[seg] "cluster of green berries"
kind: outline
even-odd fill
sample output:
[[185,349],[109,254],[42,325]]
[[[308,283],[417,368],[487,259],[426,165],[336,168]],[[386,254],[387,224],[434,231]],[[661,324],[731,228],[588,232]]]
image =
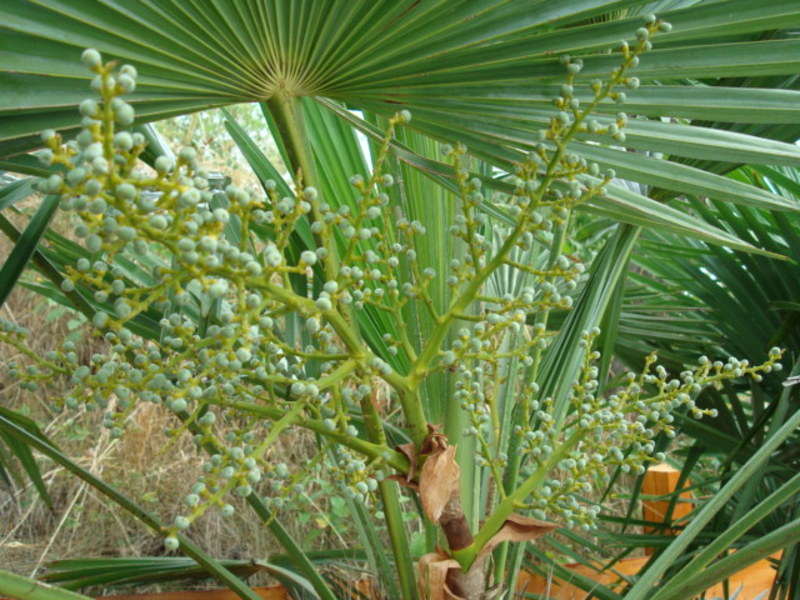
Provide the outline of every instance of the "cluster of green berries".
[[579,440],[568,449],[556,466],[555,476],[532,494],[531,506],[542,519],[545,513],[564,522],[569,526],[576,524],[588,529],[594,525],[598,506],[576,501],[592,490],[609,482],[611,470],[641,474],[650,463],[664,461],[664,454],[656,451],[656,437],[660,432],[669,437],[675,436],[675,414],[685,413],[697,419],[716,416],[716,410],[700,408],[695,400],[702,390],[726,380],[736,379],[747,376],[759,382],[763,374],[780,370],[781,349],[770,349],[767,361],[759,365],[751,365],[748,361],[730,358],[725,362],[712,362],[703,356],[695,368],[683,371],[678,378],[670,378],[665,368],[657,364],[655,354],[648,356],[641,374],[628,373],[624,376],[622,386],[613,393],[603,395],[599,394],[597,362],[601,355],[590,347],[599,330],[584,333],[585,355],[580,379],[573,384],[566,424],[557,428],[552,398],[530,400],[531,427],[517,427],[514,432],[523,439],[519,446],[528,459],[526,468],[534,470],[567,445],[569,439]]
[[[61,400],[66,409],[101,409],[111,436],[121,436],[136,402],[152,402],[174,413],[180,425],[168,434],[192,433],[198,448],[216,447],[168,532],[167,548],[178,547],[178,534],[212,507],[232,515],[228,496],[258,495],[273,510],[301,491],[306,470],[269,462],[269,444],[291,427],[303,425],[335,442],[332,459],[320,458],[348,498],[379,507],[375,493],[388,461],[379,444],[357,446],[374,411],[373,396],[382,387],[393,388],[392,399],[414,387],[408,378],[453,371],[456,401],[469,418],[465,434],[479,440],[479,461],[497,477],[510,458],[497,450],[499,387],[511,385],[526,416],[514,432],[529,470],[558,457],[555,474],[530,500],[535,514],[556,514],[568,524],[591,525],[597,510],[576,500],[608,466],[636,471],[655,458],[653,440],[656,431],[672,432],[672,412],[684,409],[699,417],[706,412],[691,403],[700,388],[720,380],[778,369],[777,354],[756,368],[742,361],[705,364],[670,381],[659,367],[631,379],[614,396],[599,396],[590,333],[581,381],[575,384],[567,429],[560,426],[552,399],[541,398],[534,378],[508,381],[508,362],[519,361],[526,376],[533,373],[553,334],[546,326],[549,311],[569,308],[584,271],[581,264],[563,253],[558,240],[574,207],[600,194],[615,175],[571,152],[566,146],[576,136],[606,135],[622,144],[627,115],[589,121],[590,113],[604,100],[625,101],[621,86],[634,90],[639,82],[625,73],[648,48],[650,35],[669,26],[654,19],[647,21],[634,46],[622,45],[623,63],[606,82],[592,82],[593,97],[583,106],[575,95],[575,80],[583,66],[579,59],[563,58],[568,78],[554,102],[557,111],[512,176],[513,194],[492,196],[467,168],[467,148],[459,144],[443,149],[453,166],[458,189],[458,211],[448,230],[456,245],[467,250],[441,274],[422,263],[418,245],[426,225],[402,214],[398,182],[385,168],[393,129],[411,120],[406,110],[393,116],[370,175],[353,175],[354,198],[327,200],[315,188],[298,181],[293,192],[281,182],[266,181],[258,194],[235,187],[214,190],[192,147],[156,159],[151,172],[140,169],[145,137],[124,130],[135,121],[135,109],[122,98],[136,88],[136,69],[105,64],[97,51],[87,49],[82,60],[94,74],[92,88],[100,97],[80,103],[82,132],[65,144],[57,133],[45,132],[41,161],[65,170],[40,182],[42,192],[60,195],[60,207],[76,216],[83,252],[62,284],[62,292],[89,294],[97,311],[90,322],[108,346],[83,365],[70,343],[42,357],[26,353],[35,367],[13,369],[29,390],[55,376],[70,377],[74,389]],[[383,349],[368,348],[357,332],[357,312],[369,307],[397,319],[411,302],[430,314],[438,328],[461,322],[433,352],[414,346],[405,327],[383,335]],[[525,279],[518,293],[492,293],[492,276],[502,268]],[[241,416],[276,427],[220,436],[221,426]],[[430,286],[444,282],[453,301],[446,313],[430,299]],[[22,334],[6,323],[0,335],[22,349]],[[564,431],[581,431],[581,443],[562,451]],[[488,220],[486,206],[507,216],[503,227]],[[285,414],[296,414],[296,420],[277,426]],[[298,238],[314,243],[297,251]],[[404,362],[411,365],[408,373],[395,371]]]
[[[393,373],[387,361],[373,354],[358,371],[339,373],[348,356],[326,315],[387,301],[406,302],[418,295],[415,284],[400,284],[400,263],[415,262],[414,237],[425,232],[420,222],[400,219],[391,244],[383,238],[393,176],[377,171],[367,180],[358,175],[351,181],[361,197],[354,203],[334,210],[324,203],[314,187],[301,187],[295,195],[281,195],[275,181],[266,181],[263,198],[233,186],[214,191],[192,148],[183,148],[175,157],[159,156],[151,173],[141,170],[140,157],[146,145],[143,135],[123,130],[134,122],[135,109],[121,98],[135,89],[137,72],[128,64],[117,71],[94,50],[85,51],[82,60],[95,75],[91,87],[100,97],[80,103],[82,131],[68,143],[53,131],[44,132],[41,162],[66,168],[66,175],[53,175],[38,184],[42,192],[60,195],[60,208],[77,216],[76,236],[83,241],[84,255],[70,268],[61,288],[66,293],[89,291],[97,311],[90,323],[108,345],[107,352],[94,355],[88,364],[80,364],[72,344],[41,357],[28,353],[34,366],[10,370],[31,390],[56,375],[68,376],[74,388],[59,403],[70,410],[105,410],[103,423],[113,437],[121,436],[137,401],[163,405],[182,420],[182,426],[167,433],[178,436],[193,427],[198,447],[211,442],[222,450],[205,465],[204,474],[186,500],[192,511],[177,518],[171,531],[184,530],[211,505],[229,513],[232,506],[222,501],[226,492],[240,496],[268,492],[266,502],[277,509],[298,482],[288,485],[286,466],[271,467],[262,457],[265,450],[250,444],[218,439],[218,421],[239,402],[266,403],[285,408],[301,403],[307,418],[317,418],[332,435],[359,437],[351,418],[374,380]],[[340,465],[347,494],[367,500],[373,497],[377,482],[360,457],[352,456]],[[330,274],[316,299],[294,295],[285,276],[293,273],[316,277],[319,271]],[[290,237],[300,221],[308,219],[320,246],[290,259]],[[303,349],[286,341],[286,326],[298,316],[309,339]],[[332,272],[325,264],[336,243],[347,247],[341,268]],[[2,336],[24,349],[23,333],[6,324]],[[157,337],[132,333],[157,323]],[[392,126],[411,120],[405,110],[394,117]],[[432,278],[428,272],[418,280],[424,286]],[[177,539],[170,535],[166,544],[173,548]],[[312,363],[319,376],[308,374]]]

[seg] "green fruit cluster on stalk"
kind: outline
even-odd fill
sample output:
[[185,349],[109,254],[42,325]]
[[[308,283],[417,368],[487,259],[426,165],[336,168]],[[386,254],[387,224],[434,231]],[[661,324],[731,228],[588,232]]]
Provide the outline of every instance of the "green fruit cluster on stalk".
[[[0,339],[19,348],[34,366],[12,370],[29,390],[58,377],[68,377],[74,388],[59,401],[66,409],[105,410],[104,423],[113,437],[123,436],[129,414],[140,401],[163,405],[179,417],[171,437],[193,430],[198,448],[210,443],[225,450],[211,456],[185,500],[185,508],[165,533],[167,549],[177,549],[176,535],[214,506],[227,516],[235,512],[228,496],[261,495],[273,509],[282,507],[307,472],[327,459],[290,467],[267,460],[270,446],[291,427],[306,427],[335,444],[329,471],[350,498],[379,507],[377,483],[393,472],[414,473],[406,458],[388,445],[374,395],[382,393],[402,409],[409,435],[419,448],[428,431],[423,381],[442,372],[455,373],[454,398],[470,423],[463,434],[478,440],[476,461],[494,476],[498,503],[506,512],[522,507],[565,524],[592,527],[598,509],[579,500],[613,468],[640,472],[648,462],[660,460],[653,439],[658,431],[673,432],[673,413],[685,409],[698,418],[711,413],[698,409],[692,400],[705,385],[780,368],[777,348],[761,366],[731,359],[725,364],[707,361],[671,380],[651,356],[642,375],[630,375],[621,389],[609,396],[599,395],[594,332],[586,332],[584,367],[572,390],[570,412],[562,423],[536,384],[537,367],[555,332],[546,325],[549,311],[570,308],[585,268],[561,250],[572,208],[599,195],[616,175],[568,151],[568,142],[581,131],[607,136],[609,143],[624,143],[625,112],[605,126],[590,118],[593,110],[606,98],[624,104],[626,89],[635,90],[639,81],[627,74],[650,47],[650,36],[669,26],[653,18],[638,32],[636,45],[621,44],[622,62],[605,81],[592,81],[594,99],[584,106],[572,93],[582,60],[562,57],[565,75],[548,128],[539,133],[540,144],[514,170],[511,195],[489,194],[463,165],[467,149],[459,143],[444,150],[454,169],[459,211],[446,231],[427,231],[420,222],[398,213],[387,192],[399,181],[384,168],[394,130],[412,119],[406,110],[393,115],[369,176],[351,178],[355,204],[334,203],[298,177],[293,193],[283,195],[273,180],[260,196],[232,185],[214,192],[193,148],[180,149],[175,159],[159,156],[150,172],[140,170],[144,136],[125,130],[135,122],[135,109],[122,98],[136,88],[136,68],[105,63],[95,49],[83,53],[97,96],[79,104],[83,130],[67,144],[55,131],[43,132],[42,162],[65,170],[38,183],[41,192],[60,195],[60,207],[78,217],[75,233],[88,253],[69,268],[62,291],[90,290],[99,309],[91,323],[107,347],[82,365],[71,342],[41,357],[26,349],[21,331],[4,322]],[[506,364],[514,359],[523,364],[525,374],[512,384],[522,417],[511,433],[519,439],[522,483],[517,491],[504,490],[503,471],[510,459],[499,451],[498,382],[505,383]],[[425,235],[448,235],[466,251],[442,274],[420,264],[417,241]],[[384,334],[385,356],[364,343],[354,312],[367,307],[387,314],[398,323],[396,336]],[[402,323],[408,305],[428,313],[434,326],[422,348],[414,345]],[[524,273],[528,283],[518,294],[491,295],[485,282],[501,268]],[[160,312],[160,339],[143,339],[133,333],[132,321],[154,311]],[[431,298],[431,284],[443,280],[454,299],[444,312]],[[149,256],[167,256],[145,282],[124,265],[142,267]],[[315,247],[292,252],[292,237],[301,227],[311,233]],[[507,216],[513,225],[498,235],[485,209],[487,205]],[[248,425],[220,438],[220,421],[245,415]],[[307,342],[302,348],[287,342],[286,330],[299,322]],[[531,252],[544,248],[549,257],[545,264],[531,263]],[[391,358],[400,356],[410,367],[396,373]],[[292,278],[309,280],[306,292],[298,292]]]

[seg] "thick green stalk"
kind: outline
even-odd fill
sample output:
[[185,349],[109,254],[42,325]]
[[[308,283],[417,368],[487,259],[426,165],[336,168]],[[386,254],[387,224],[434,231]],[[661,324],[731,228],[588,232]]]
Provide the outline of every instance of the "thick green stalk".
[[470,567],[480,552],[497,532],[501,529],[506,520],[524,500],[543,482],[552,470],[574,447],[581,439],[583,431],[576,431],[571,435],[552,453],[548,459],[515,490],[492,511],[475,537],[472,545],[459,551],[453,552],[453,556],[465,570]]
[[[413,562],[410,553],[408,538],[405,528],[400,503],[398,486],[395,482],[384,480],[379,483],[379,491],[384,507],[385,520],[395,561],[395,570],[397,574],[404,599],[417,600],[417,589],[414,577]],[[369,441],[378,446],[386,447],[387,441],[380,415],[371,397],[367,396],[361,399],[361,409],[364,420],[363,421]],[[386,577],[391,577],[387,572]]]
[[[295,170],[291,175],[296,178],[300,175],[305,186],[311,185],[319,180],[317,174],[313,154],[310,147],[302,106],[301,98],[294,97],[282,90],[278,90],[266,103],[281,136],[290,162],[289,168]],[[318,246],[327,249],[328,255],[325,261],[325,270],[327,279],[335,280],[339,270],[339,261],[333,239],[325,239],[319,234],[315,234],[315,240]],[[317,202],[311,202],[312,210],[311,215],[314,221],[321,221]]]
[[404,524],[402,511],[399,499],[398,484],[391,481],[383,481],[378,484],[383,504],[385,519],[395,561],[395,567],[403,595],[404,600],[415,600],[419,597],[414,575],[414,566],[410,551],[410,545]]

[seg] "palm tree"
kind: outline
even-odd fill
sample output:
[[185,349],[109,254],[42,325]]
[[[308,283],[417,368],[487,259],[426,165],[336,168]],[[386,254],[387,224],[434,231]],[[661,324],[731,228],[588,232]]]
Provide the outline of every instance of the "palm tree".
[[[0,155],[7,170],[40,176],[26,153],[37,148],[42,129],[77,130],[75,106],[83,99],[88,81],[75,59],[84,47],[95,47],[106,56],[136,65],[141,75],[132,100],[140,124],[190,112],[242,102],[260,102],[290,169],[337,198],[349,174],[367,168],[358,152],[353,130],[378,140],[384,119],[400,110],[412,111],[410,130],[389,145],[410,189],[457,189],[454,169],[435,154],[439,142],[465,142],[475,171],[489,189],[506,190],[514,165],[537,146],[537,132],[548,127],[563,81],[562,55],[584,61],[570,95],[586,104],[592,97],[592,80],[609,72],[618,62],[607,49],[634,34],[652,11],[672,25],[643,57],[625,94],[603,101],[595,110],[601,127],[627,119],[626,131],[612,141],[588,131],[575,135],[568,150],[615,171],[618,179],[580,209],[615,221],[576,304],[545,357],[539,378],[544,391],[556,398],[565,397],[581,363],[580,334],[600,323],[626,276],[628,261],[641,227],[754,252],[757,247],[664,201],[689,193],[721,201],[774,210],[796,210],[794,204],[766,190],[720,175],[741,163],[798,165],[800,152],[793,143],[800,133],[796,71],[800,43],[789,34],[800,22],[800,7],[791,1],[647,2],[634,0],[545,2],[454,0],[419,2],[328,0],[156,2],[47,1],[10,3],[0,9],[4,53],[0,61]],[[45,201],[3,268],[0,296],[5,297],[31,256],[39,269],[58,282],[58,257],[37,252],[35,244],[46,229],[56,204]],[[441,191],[411,199],[408,206],[434,226],[449,216],[446,195]],[[431,400],[428,413],[455,440],[465,418],[450,402]],[[477,523],[479,499],[465,492],[480,475],[469,461],[469,443],[460,446],[466,515]],[[392,325],[367,310],[359,318],[371,347],[381,347],[381,333]],[[449,248],[432,240],[426,261],[446,264]],[[253,150],[248,157],[265,180],[270,169]],[[500,564],[520,565],[521,552],[504,550]],[[20,183],[0,200],[5,208],[23,195]],[[426,315],[410,315],[418,336],[427,329]],[[242,147],[249,147],[246,134],[229,121],[230,130]],[[14,239],[20,234],[3,217],[2,230]],[[442,289],[436,301],[447,303],[447,291]],[[450,386],[445,377],[428,385]],[[503,214],[488,215],[502,224]],[[402,593],[413,594],[407,580]],[[430,398],[447,397],[429,390]]]

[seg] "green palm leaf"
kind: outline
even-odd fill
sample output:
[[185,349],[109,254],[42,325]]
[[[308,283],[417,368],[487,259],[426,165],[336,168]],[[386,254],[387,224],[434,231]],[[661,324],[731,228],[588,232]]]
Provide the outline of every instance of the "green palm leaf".
[[[0,152],[7,155],[36,145],[32,136],[43,128],[76,125],[71,109],[84,95],[83,73],[72,59],[85,46],[96,46],[105,53],[136,64],[143,76],[134,101],[141,119],[148,120],[234,102],[265,100],[275,95],[332,97],[366,109],[368,101],[383,113],[397,111],[398,104],[416,111],[445,95],[452,109],[469,116],[497,118],[510,108],[533,117],[550,98],[541,96],[541,86],[561,81],[561,69],[552,54],[569,53],[585,55],[586,70],[578,84],[609,71],[615,60],[603,53],[608,46],[632,34],[639,21],[635,15],[610,24],[588,20],[621,8],[635,14],[648,4],[640,1],[561,2],[556,6],[501,2],[353,2],[334,0],[324,3],[287,1],[265,4],[253,2],[196,2],[189,11],[179,3],[80,2],[65,4],[53,1],[11,3],[2,8],[3,54],[0,79],[7,91],[0,109]],[[641,93],[641,102],[659,102],[657,115],[699,119],[721,103],[729,110],[716,112],[716,120],[742,120],[752,107],[773,124],[795,120],[796,91],[764,92],[765,104],[784,108],[766,113],[758,89],[732,96],[722,87],[667,85],[658,79],[740,77],[755,74],[791,74],[797,72],[797,40],[758,40],[759,31],[800,25],[800,12],[795,3],[775,0],[754,7],[743,1],[697,5],[662,14],[676,26],[642,62],[638,75],[643,81],[658,80],[659,88]],[[697,136],[679,134],[681,126],[642,122],[636,124],[633,147],[658,147],[674,138],[674,154],[689,153]],[[722,136],[717,147],[730,159],[756,161],[762,144],[749,139]],[[767,145],[762,152],[791,161],[799,158],[796,148]],[[430,125],[449,126],[449,119],[438,114]],[[491,137],[491,128],[481,124],[478,131]],[[538,90],[538,102],[529,102],[531,90]],[[698,102],[687,102],[687,95],[698,97]]]

